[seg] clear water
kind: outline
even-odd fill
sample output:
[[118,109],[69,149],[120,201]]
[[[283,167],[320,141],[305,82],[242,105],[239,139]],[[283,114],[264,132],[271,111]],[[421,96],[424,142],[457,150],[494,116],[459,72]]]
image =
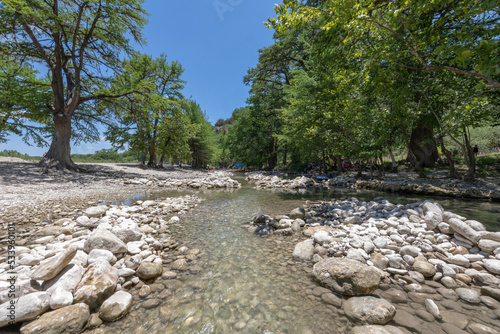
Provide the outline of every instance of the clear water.
[[[197,194],[206,200],[191,212],[183,216],[179,225],[171,228],[174,239],[184,242],[188,248],[201,251],[196,257],[173,253],[169,256],[173,260],[187,256],[190,270],[178,273],[176,279],[158,279],[151,284],[152,292],[147,298],[139,298],[137,288],[130,290],[134,297],[132,312],[124,318],[116,322],[102,325],[99,329],[88,332],[103,333],[323,333],[349,333],[352,325],[341,310],[324,302],[312,290],[318,286],[309,273],[313,265],[293,261],[292,256],[294,245],[304,236],[261,238],[250,233],[241,226],[256,214],[286,214],[306,201],[327,198],[347,198],[355,195],[358,199],[369,200],[377,196],[383,196],[392,201],[402,203],[425,200],[421,198],[366,191],[361,192],[349,191],[323,192],[296,194],[277,193],[254,190],[242,180],[238,180],[244,184],[244,188],[231,192],[215,191]],[[486,223],[493,229],[500,229],[500,222],[495,221],[500,215],[486,211],[500,209],[500,204],[437,199],[446,209]],[[466,309],[466,316],[491,326],[491,319],[485,306],[478,306],[472,310]],[[423,327],[427,333],[442,333],[441,325],[436,322],[428,322]],[[173,196],[172,192],[157,194],[143,194],[150,198]],[[425,308],[412,302],[411,308]],[[169,270],[170,264],[165,264],[165,270]]]

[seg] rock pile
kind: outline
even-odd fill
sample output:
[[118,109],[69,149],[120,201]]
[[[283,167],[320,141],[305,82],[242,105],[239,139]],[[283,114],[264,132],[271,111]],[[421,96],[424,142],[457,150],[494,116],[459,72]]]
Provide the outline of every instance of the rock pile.
[[255,183],[257,189],[289,190],[300,189],[329,188],[339,187],[351,189],[372,189],[382,191],[410,193],[424,195],[447,196],[451,197],[483,199],[500,200],[500,190],[495,182],[475,181],[475,183],[461,182],[457,180],[437,179],[423,179],[419,180],[415,179],[408,180],[399,178],[393,179],[389,177],[384,180],[363,180],[347,175],[342,175],[325,180],[315,181],[314,179],[301,176],[294,179],[283,179],[277,176],[267,176],[262,173],[247,173],[245,178],[249,181]]
[[500,191],[491,185],[487,186],[476,186],[472,184],[462,183],[457,185],[452,183],[441,185],[435,185],[427,183],[417,183],[399,180],[397,181],[365,180],[358,180],[355,185],[356,188],[360,188],[373,189],[382,191],[401,192],[419,194],[433,195],[468,198],[485,199],[500,200]]
[[356,179],[348,176],[341,176],[325,180],[318,180],[316,181],[312,178],[301,176],[294,179],[284,179],[277,176],[267,176],[261,173],[246,173],[246,180],[255,183],[257,189],[269,189],[286,190],[303,189],[324,188],[335,187],[356,188]]
[[351,189],[355,189],[357,187],[355,178],[345,175],[344,176],[340,176],[329,179],[327,183],[329,187],[342,187]]
[[283,179],[277,176],[267,176],[261,173],[246,173],[246,180],[255,183],[257,189],[287,189],[310,188],[315,188],[322,187],[322,183],[315,182],[313,179],[306,177],[301,176],[291,180],[287,179]]
[[[22,334],[44,332],[49,329],[55,333],[80,333],[88,323],[100,324],[104,321],[114,321],[126,315],[132,307],[132,295],[128,292],[132,287],[142,285],[141,291],[149,287],[143,283],[149,283],[163,274],[173,278],[177,275],[172,272],[163,273],[164,264],[174,262],[170,253],[175,250],[181,254],[188,253],[188,249],[170,238],[169,226],[180,223],[178,217],[200,203],[201,199],[193,195],[154,201],[138,201],[136,206],[96,206],[86,209],[82,216],[60,219],[50,226],[46,226],[32,234],[26,246],[15,246],[15,268],[10,267],[5,253],[0,260],[0,328],[12,321],[17,323],[39,318],[22,326]],[[186,270],[188,265],[184,257],[179,257],[177,261],[184,261],[183,266],[172,265],[173,269]],[[9,311],[9,305],[14,305],[14,312]],[[143,295],[149,294],[144,290]]]
[[208,189],[227,189],[240,188],[242,184],[230,178],[230,173],[219,171],[210,173],[207,177],[202,178],[182,179],[169,178],[162,180],[153,177],[147,178],[143,178],[129,179],[123,182],[125,184],[129,184],[142,185],[154,187],[181,188]]
[[[288,216],[271,217],[263,215],[252,218],[250,230],[255,232],[288,235],[301,231],[310,238],[297,244],[293,254],[296,259],[315,263],[311,273],[320,284],[343,296],[354,296],[343,303],[344,312],[353,322],[372,325],[395,324],[417,333],[422,332],[422,320],[430,322],[438,321],[445,333],[462,333],[466,328],[472,333],[500,333],[489,325],[494,324],[498,327],[500,316],[500,232],[488,232],[481,223],[444,210],[439,204],[428,201],[406,205],[394,204],[382,198],[377,198],[370,202],[353,199],[312,204],[306,209],[296,209]],[[491,323],[479,323],[478,319],[468,320],[466,315],[458,323],[456,310],[463,310],[458,300],[473,308],[482,305],[491,310],[487,317]],[[411,308],[400,306],[396,313],[390,304],[411,303]],[[356,329],[356,333],[371,333],[367,325],[366,330]],[[373,294],[378,298],[357,297]],[[382,332],[394,333],[388,329]]]

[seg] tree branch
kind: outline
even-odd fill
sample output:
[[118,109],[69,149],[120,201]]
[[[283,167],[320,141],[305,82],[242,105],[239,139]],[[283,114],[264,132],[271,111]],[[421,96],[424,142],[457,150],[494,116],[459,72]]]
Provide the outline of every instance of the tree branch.
[[80,102],[79,104],[90,101],[95,100],[100,100],[108,98],[113,99],[114,99],[127,96],[135,93],[140,94],[142,93],[139,91],[130,91],[122,94],[113,95],[107,94],[101,94],[93,96],[85,97],[80,98]]
[[[54,64],[51,60],[47,55],[41,44],[36,37],[32,30],[26,22],[22,19],[21,23],[25,32],[26,32],[31,39],[42,56],[42,57],[46,62],[48,65],[50,69],[52,69]],[[22,16],[18,13],[16,13],[17,16],[20,17]]]
[[[426,61],[422,57],[416,48],[411,45],[409,41],[400,34],[391,28],[380,23],[376,21],[372,17],[366,21],[373,24],[382,29],[387,31],[407,45],[411,54],[413,55],[424,68],[424,70],[445,70],[453,72],[458,74],[475,77],[486,81],[486,88],[500,89],[500,83],[492,78],[482,74],[475,72],[462,70],[460,69],[448,66],[434,66],[428,65]],[[404,67],[411,68],[406,66],[402,65]],[[389,24],[385,21],[386,25]],[[413,36],[410,31],[410,35]],[[417,67],[412,69],[418,69]]]

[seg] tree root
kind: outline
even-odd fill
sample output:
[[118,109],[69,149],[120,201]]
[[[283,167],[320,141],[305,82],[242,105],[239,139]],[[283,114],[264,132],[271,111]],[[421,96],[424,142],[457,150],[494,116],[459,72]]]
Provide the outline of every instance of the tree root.
[[68,163],[69,162],[64,163],[56,159],[44,157],[37,164],[38,167],[46,168],[48,170],[56,170],[60,171],[69,170],[74,172],[78,172],[82,171],[75,163],[71,161]]

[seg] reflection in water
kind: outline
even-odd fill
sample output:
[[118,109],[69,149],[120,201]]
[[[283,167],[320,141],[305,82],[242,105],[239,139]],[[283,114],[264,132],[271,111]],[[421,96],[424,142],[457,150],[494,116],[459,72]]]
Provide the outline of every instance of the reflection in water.
[[[304,237],[261,238],[247,232],[241,225],[257,214],[285,214],[309,200],[356,197],[363,200],[369,200],[377,196],[383,196],[394,202],[405,203],[424,200],[420,198],[368,191],[344,191],[291,194],[254,190],[245,184],[242,189],[232,192],[208,192],[196,195],[206,198],[195,210],[181,217],[180,225],[171,228],[174,239],[188,242],[188,248],[201,250],[197,256],[172,254],[166,258],[165,272],[174,260],[181,257],[189,259],[189,270],[178,273],[174,279],[161,278],[150,284],[152,293],[144,300],[138,296],[138,288],[131,289],[134,296],[133,308],[130,314],[117,322],[103,325],[100,330],[105,333],[277,333],[347,333],[352,325],[345,317],[342,310],[323,302],[320,295],[325,292],[317,289],[317,285],[311,278],[310,271],[311,265],[294,261],[291,257],[295,243]],[[488,224],[489,228],[499,229],[499,224],[490,215],[497,218],[499,214],[485,213],[485,209],[498,209],[498,204],[437,199],[446,209]],[[176,196],[172,192],[153,195],[148,198]],[[428,333],[434,332],[432,324],[426,324]]]

